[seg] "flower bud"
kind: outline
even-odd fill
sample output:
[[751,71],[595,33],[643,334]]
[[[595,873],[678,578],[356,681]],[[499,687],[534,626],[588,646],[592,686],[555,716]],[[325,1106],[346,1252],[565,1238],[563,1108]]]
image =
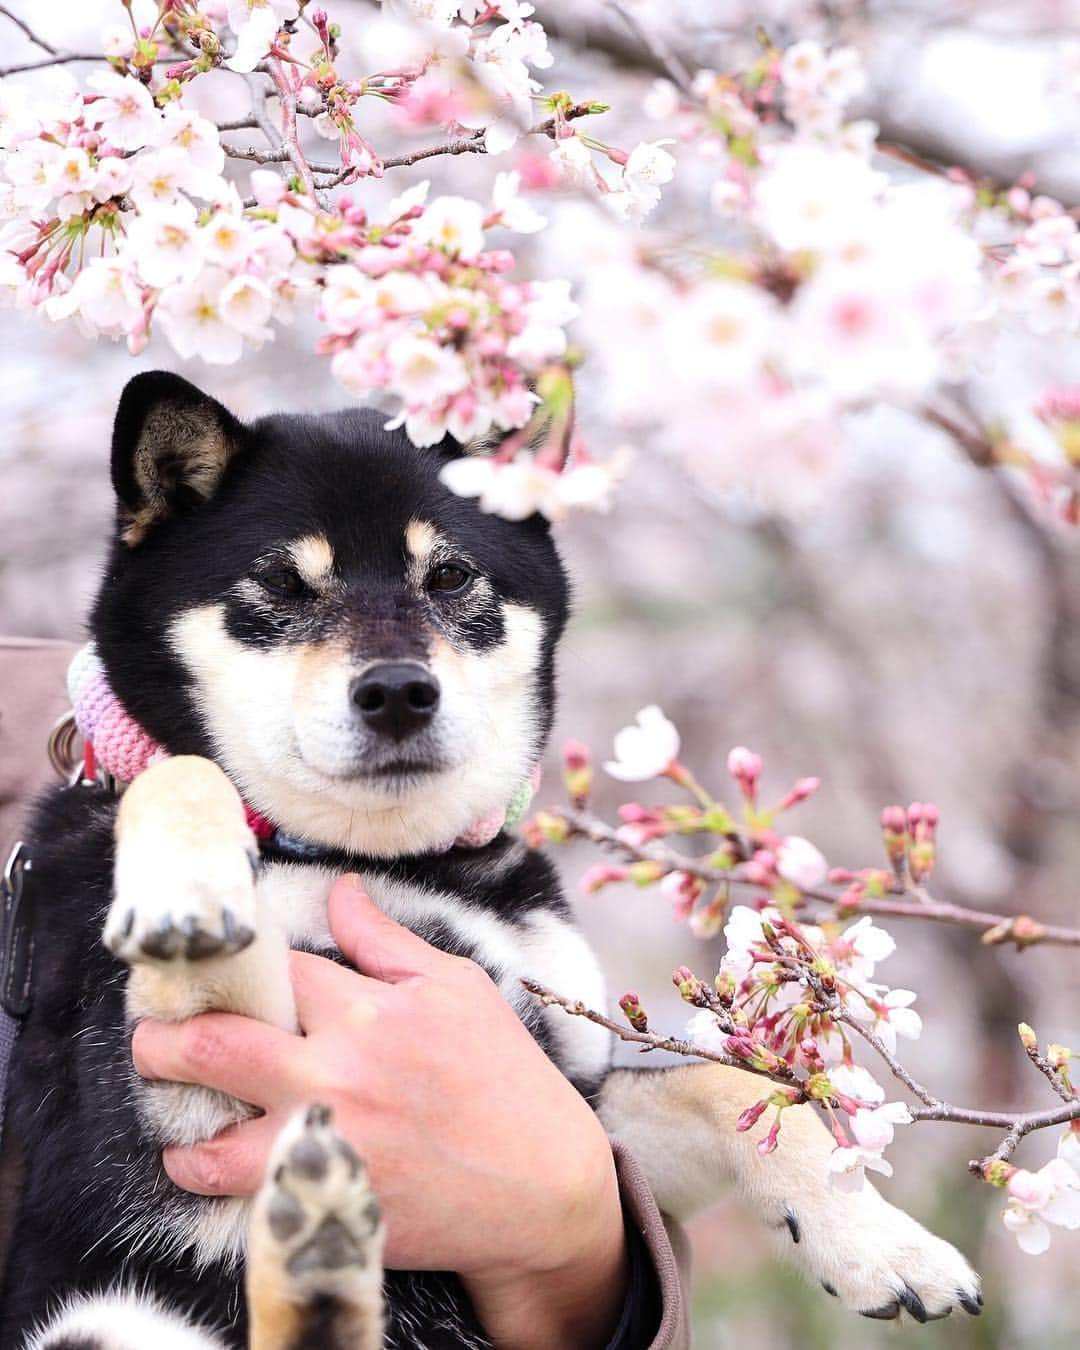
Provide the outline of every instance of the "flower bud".
[[739,1116],[735,1126],[736,1132],[745,1132],[755,1125],[769,1105],[769,1099],[762,1099],[744,1110]]
[[665,875],[667,870],[662,863],[651,860],[639,860],[631,865],[627,870],[629,879],[641,888],[655,883]]
[[896,868],[904,859],[907,843],[907,817],[902,807],[895,805],[884,807],[881,813],[881,826],[884,845],[891,863]]
[[737,746],[730,751],[727,761],[727,770],[738,784],[745,798],[752,803],[756,798],[758,780],[763,768],[763,761],[761,756],[742,746]]
[[570,828],[568,822],[562,817],[556,814],[542,811],[533,818],[536,826],[545,840],[550,843],[564,843],[569,838]]
[[756,1144],[756,1149],[759,1155],[764,1157],[776,1149],[778,1141],[778,1137],[780,1129],[780,1117],[778,1115],[766,1136]]
[[793,787],[782,800],[778,809],[783,811],[799,803],[809,797],[819,789],[821,781],[819,777],[806,777],[798,780]]
[[647,1015],[640,1002],[636,993],[627,991],[619,1000],[619,1005],[631,1026],[636,1031],[645,1033],[648,1029],[648,1020]]
[[1029,1024],[1023,1023],[1018,1024],[1018,1033],[1021,1040],[1022,1044],[1026,1051],[1038,1051],[1038,1044],[1035,1032]]
[[984,1180],[995,1187],[1002,1188],[1006,1187],[1010,1179],[1018,1169],[1003,1160],[998,1159],[987,1163],[982,1169],[982,1175]]
[[570,740],[565,743],[563,749],[563,773],[564,783],[568,794],[575,805],[582,809],[587,803],[593,787],[593,771],[589,748],[580,741]]
[[672,973],[672,980],[680,995],[685,1001],[696,1005],[704,1003],[703,994],[705,987],[704,983],[685,966],[680,966]]
[[598,863],[588,868],[579,880],[579,890],[586,895],[594,895],[609,884],[625,881],[628,875],[626,868],[610,864]]
[[1054,1068],[1058,1070],[1066,1069],[1071,1059],[1072,1052],[1070,1048],[1057,1043],[1049,1043],[1046,1048],[1046,1057]]

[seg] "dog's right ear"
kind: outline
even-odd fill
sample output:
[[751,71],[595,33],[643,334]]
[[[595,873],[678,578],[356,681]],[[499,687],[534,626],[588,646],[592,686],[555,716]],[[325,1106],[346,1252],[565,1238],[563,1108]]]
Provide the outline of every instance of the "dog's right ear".
[[232,455],[241,447],[242,426],[227,409],[184,379],[170,372],[154,371],[136,375],[123,389],[114,424],[111,454],[111,476],[119,504],[121,537],[130,546],[138,545],[156,523],[208,499],[215,490]]

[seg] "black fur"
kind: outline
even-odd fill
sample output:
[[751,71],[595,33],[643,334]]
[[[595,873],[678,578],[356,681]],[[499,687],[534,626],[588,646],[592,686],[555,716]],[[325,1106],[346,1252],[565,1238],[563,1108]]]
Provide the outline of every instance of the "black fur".
[[[555,647],[567,614],[568,587],[546,525],[539,517],[516,525],[489,515],[440,486],[437,472],[451,448],[418,451],[369,411],[321,417],[270,416],[246,427],[177,378],[157,374],[132,380],[120,405],[113,445],[113,476],[119,499],[117,528],[91,627],[115,690],[132,715],[172,752],[214,756],[186,674],[165,636],[169,621],[193,605],[226,599],[231,636],[252,647],[345,634],[368,652],[378,640],[394,655],[432,631],[452,631],[457,642],[485,650],[502,637],[499,601],[515,601],[541,613],[545,636],[535,687],[539,730],[545,737],[553,715]],[[78,786],[51,792],[38,805],[27,841],[38,895],[34,1005],[18,1043],[11,1079],[8,1129],[25,1161],[26,1176],[4,1294],[0,1346],[14,1348],[64,1295],[106,1288],[122,1278],[224,1331],[231,1346],[246,1343],[241,1275],[219,1268],[197,1271],[189,1260],[149,1243],[134,1249],[126,1221],[163,1203],[203,1204],[173,1188],[136,1116],[124,995],[126,968],[105,949],[100,938],[111,894],[115,798],[102,788]],[[331,860],[343,868],[420,884],[513,919],[538,907],[567,912],[549,863],[501,835],[485,849],[380,861],[338,853]],[[160,403],[216,428],[229,442],[217,487],[208,501],[185,490],[183,456],[155,481],[168,496],[146,534],[128,544],[122,533],[143,503],[131,460]],[[391,1273],[386,1280],[388,1347],[437,1347],[487,1344],[454,1275]],[[402,536],[406,522],[418,516],[435,524],[488,583],[466,612],[440,602],[421,614],[403,582]],[[310,533],[326,534],[338,560],[335,595],[305,606],[252,602],[246,581],[289,541]],[[455,946],[447,930],[424,933],[440,946]],[[555,1052],[537,1016],[531,1028],[550,1053]]]

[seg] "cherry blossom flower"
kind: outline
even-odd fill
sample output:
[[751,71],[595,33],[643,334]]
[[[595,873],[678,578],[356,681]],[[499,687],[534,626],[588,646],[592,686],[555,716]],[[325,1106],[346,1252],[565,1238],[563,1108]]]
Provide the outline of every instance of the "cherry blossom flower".
[[890,1177],[893,1173],[892,1165],[875,1150],[856,1145],[836,1147],[829,1156],[827,1170],[829,1183],[837,1190],[847,1193],[860,1191],[865,1183],[866,1168]]
[[840,1063],[830,1068],[828,1074],[829,1080],[835,1090],[857,1101],[874,1104],[884,1102],[885,1090],[864,1067],[853,1063]]
[[297,16],[298,12],[297,0],[227,0],[227,13],[229,25],[238,39],[234,55],[225,64],[232,70],[243,73],[253,71],[256,65],[266,56],[278,30],[284,22]]
[[1051,1241],[1049,1224],[1074,1230],[1080,1227],[1080,1175],[1061,1157],[1050,1160],[1036,1173],[1020,1169],[1013,1172],[1006,1185],[1009,1202],[1002,1214],[1003,1225],[1015,1236],[1020,1249],[1029,1254],[1036,1255],[1046,1251]]
[[851,1117],[850,1126],[859,1147],[880,1153],[893,1142],[895,1125],[912,1123],[913,1118],[908,1107],[902,1102],[891,1102],[869,1109],[860,1109]]
[[221,269],[206,267],[194,279],[172,284],[162,291],[155,312],[169,340],[179,355],[187,359],[197,355],[210,364],[228,364],[238,359],[243,347],[243,337],[238,328],[227,322],[223,309],[224,297],[230,279]]
[[545,227],[546,219],[520,197],[521,174],[516,171],[496,173],[492,196],[492,215],[498,218],[495,222],[516,233],[534,233]]
[[499,462],[487,456],[469,456],[449,462],[440,472],[440,480],[458,495],[477,498],[480,508],[512,520],[525,519],[538,512],[553,522],[563,521],[569,509],[576,507],[604,511],[610,504],[611,493],[623,469],[624,457],[617,455],[603,464],[577,465],[557,471],[540,463],[532,453],[521,451],[509,461]]
[[573,133],[558,140],[555,147],[549,154],[549,160],[555,166],[561,180],[566,186],[580,186],[591,180],[593,172],[592,153],[577,135]]
[[828,867],[825,859],[818,849],[806,839],[798,836],[787,836],[782,842],[777,852],[777,870],[780,876],[802,890],[811,889],[821,884],[827,875]]
[[1071,1126],[1060,1137],[1057,1149],[1057,1156],[1068,1163],[1080,1175],[1080,1129]]
[[443,196],[433,200],[415,226],[414,236],[418,241],[431,244],[453,257],[472,259],[484,248],[484,212],[479,203],[457,196]]
[[468,374],[464,363],[458,353],[425,338],[414,336],[402,336],[391,342],[386,353],[389,388],[407,404],[424,404],[433,403],[464,388],[468,382]]
[[161,287],[192,278],[202,265],[202,255],[194,206],[182,199],[173,204],[138,214],[127,229],[127,243],[141,278],[149,285]]
[[100,96],[87,105],[85,116],[89,125],[100,127],[111,144],[123,150],[136,150],[148,144],[159,128],[160,115],[146,86],[133,78],[110,70],[93,72],[86,82]]
[[642,782],[663,775],[678,756],[680,745],[680,736],[674,724],[666,718],[658,706],[650,705],[637,712],[636,725],[625,726],[614,738],[615,759],[604,763],[604,769],[611,776],[623,782]]

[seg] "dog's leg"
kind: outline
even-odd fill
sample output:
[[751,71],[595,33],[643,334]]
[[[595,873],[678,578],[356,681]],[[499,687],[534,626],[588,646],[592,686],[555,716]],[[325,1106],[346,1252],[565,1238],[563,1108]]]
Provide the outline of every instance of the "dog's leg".
[[[127,989],[127,1010],[132,1023],[146,1017],[178,1021],[209,1009],[238,1012],[293,1030],[297,1027],[289,977],[287,935],[270,914],[256,914],[257,849],[236,790],[216,764],[199,757],[183,756],[163,760],[138,777],[123,795],[117,817],[114,895],[103,938],[114,953],[133,967]],[[212,1089],[155,1082],[141,1086],[138,1105],[145,1124],[161,1142],[190,1143],[207,1138],[251,1111]]]
[[120,1290],[112,1293],[72,1299],[43,1327],[31,1334],[23,1350],[149,1350],[224,1350],[223,1342],[207,1331],[192,1325],[153,1300],[128,1291]]
[[827,1162],[834,1143],[828,1130],[810,1105],[786,1109],[776,1151],[761,1158],[754,1145],[767,1126],[766,1120],[744,1134],[733,1128],[743,1109],[762,1096],[764,1086],[744,1071],[719,1065],[696,1064],[656,1071],[618,1070],[609,1077],[600,1097],[599,1114],[610,1135],[626,1145],[642,1165],[661,1210],[683,1221],[711,1205],[733,1184],[768,1225],[780,1233],[791,1254],[807,1275],[856,1311],[875,1318],[894,1318],[904,1309],[919,1322],[944,1316],[957,1304],[976,1314],[981,1304],[978,1277],[960,1252],[883,1199],[869,1182],[854,1194],[838,1191],[828,1183]]
[[382,1262],[383,1228],[379,1210],[360,1159],[332,1126],[328,1109],[314,1105],[296,1116],[283,1130],[270,1161],[267,1178],[255,1203],[250,1233],[247,1279],[251,1350],[299,1350],[317,1345],[322,1350],[379,1350],[382,1344]]

